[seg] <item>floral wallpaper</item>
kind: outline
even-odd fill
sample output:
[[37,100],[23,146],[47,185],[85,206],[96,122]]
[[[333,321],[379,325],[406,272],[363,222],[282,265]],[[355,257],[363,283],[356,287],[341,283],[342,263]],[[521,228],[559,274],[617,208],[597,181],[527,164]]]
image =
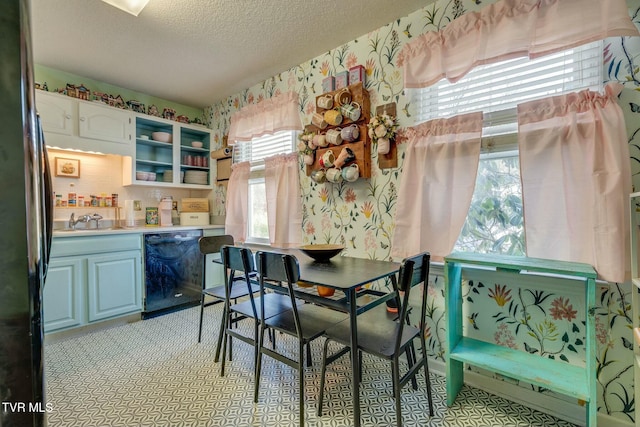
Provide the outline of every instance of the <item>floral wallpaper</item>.
[[[379,105],[396,102],[399,126],[405,128],[415,124],[410,99],[404,94],[402,71],[396,64],[399,51],[413,37],[424,32],[442,29],[456,17],[490,4],[494,0],[441,0],[433,4],[268,79],[208,108],[206,112],[217,144],[228,131],[230,116],[242,107],[290,90],[297,91],[303,124],[308,124],[315,107],[315,97],[322,93],[322,79],[361,64],[366,70],[366,86],[370,95],[372,112]],[[584,363],[584,297],[580,291],[572,291],[567,287],[538,284],[528,286],[489,276],[465,280],[463,287],[465,300],[466,334],[492,342],[545,357],[578,364]],[[341,243],[346,246],[345,255],[389,260],[398,188],[405,148],[400,144],[398,148],[398,168],[378,169],[376,148],[372,148],[372,177],[351,183],[333,184],[317,184],[308,177],[300,164],[303,211],[303,238],[305,243]],[[635,410],[633,376],[631,285],[614,283],[599,286],[596,298],[598,411],[625,422],[633,422]],[[617,81],[625,86],[619,102],[625,113],[635,191],[640,190],[640,37],[605,39],[603,66],[605,81]],[[444,279],[440,268],[433,266],[428,289],[430,298],[425,332],[431,357],[444,361],[446,326],[444,311]],[[640,0],[627,0],[633,23],[640,27]],[[224,189],[219,188],[214,197],[224,201]],[[527,384],[522,386],[541,393],[550,393]],[[384,288],[386,282],[371,285]]]

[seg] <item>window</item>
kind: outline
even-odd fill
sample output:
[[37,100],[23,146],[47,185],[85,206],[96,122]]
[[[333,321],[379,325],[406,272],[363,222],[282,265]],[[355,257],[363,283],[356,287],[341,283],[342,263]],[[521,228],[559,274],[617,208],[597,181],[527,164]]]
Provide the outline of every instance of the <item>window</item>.
[[481,153],[474,195],[465,224],[453,250],[462,251],[524,255],[525,251],[517,138],[517,126],[516,105],[528,101],[587,89],[602,90],[602,42],[599,41],[532,60],[519,58],[477,67],[454,85],[444,80],[426,88],[409,90],[413,105],[416,110],[417,123],[439,118],[480,110],[484,112],[484,122]]
[[273,155],[290,153],[294,150],[294,146],[297,136],[297,131],[281,131],[271,135],[267,135],[255,138],[251,141],[241,142],[236,142],[233,151],[233,162],[237,163],[245,161],[250,161],[250,173],[248,199],[247,241],[257,243],[269,243],[264,172],[264,159]]

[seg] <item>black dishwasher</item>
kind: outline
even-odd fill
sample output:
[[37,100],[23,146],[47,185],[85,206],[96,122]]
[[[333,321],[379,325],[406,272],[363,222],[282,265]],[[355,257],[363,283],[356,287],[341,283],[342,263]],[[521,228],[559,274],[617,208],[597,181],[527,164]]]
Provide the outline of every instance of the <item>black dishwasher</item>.
[[190,230],[186,231],[144,234],[145,290],[144,306],[142,315],[143,319],[152,317],[199,304],[202,287],[203,258],[199,250],[198,241],[202,234],[202,230]]

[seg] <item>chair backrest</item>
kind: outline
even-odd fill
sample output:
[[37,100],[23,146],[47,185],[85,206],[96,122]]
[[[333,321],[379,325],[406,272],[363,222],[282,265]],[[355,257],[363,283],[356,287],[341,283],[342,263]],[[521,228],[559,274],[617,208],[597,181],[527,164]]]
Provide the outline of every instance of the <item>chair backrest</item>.
[[[253,256],[251,250],[247,248],[225,245],[220,248],[224,268],[225,284],[225,290],[227,297],[227,301],[230,298],[232,287],[245,285],[253,308],[254,316],[258,317],[253,296],[250,279],[251,273],[255,272],[255,266]],[[243,273],[244,279],[240,281],[234,280],[236,271]]]
[[398,320],[399,328],[395,345],[396,353],[399,349],[402,338],[402,334],[407,316],[411,291],[415,286],[422,285],[421,303],[420,312],[419,328],[424,334],[424,329],[427,301],[427,288],[430,265],[430,252],[424,252],[417,255],[406,258],[402,261],[399,272],[398,281],[398,290],[405,293],[402,299]]
[[200,238],[198,242],[199,246],[200,252],[204,255],[219,253],[223,245],[233,245],[234,243],[233,236],[229,235],[222,235],[220,236],[205,236]]
[[[286,284],[292,307],[296,329],[299,337],[301,336],[301,329],[295,297],[293,285],[299,280],[300,274],[299,263],[295,256],[288,254],[282,254],[273,252],[259,251],[256,255],[260,286],[260,292],[261,298],[264,294],[264,289],[265,281],[278,282]],[[261,306],[260,320],[264,322],[264,305]]]

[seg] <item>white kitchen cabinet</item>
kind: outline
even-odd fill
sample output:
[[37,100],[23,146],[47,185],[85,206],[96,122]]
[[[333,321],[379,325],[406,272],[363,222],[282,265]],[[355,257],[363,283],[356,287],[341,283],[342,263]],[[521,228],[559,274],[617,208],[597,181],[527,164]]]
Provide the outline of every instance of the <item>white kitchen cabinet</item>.
[[64,257],[52,259],[49,265],[43,293],[43,316],[45,332],[77,326],[83,324],[83,294],[82,290],[83,262],[82,257]]
[[38,90],[36,94],[36,106],[41,118],[47,146],[65,149],[71,149],[108,154],[132,155],[134,151],[133,135],[133,113],[129,111],[110,107],[103,104],[81,100],[54,93],[50,93]]
[[124,110],[110,107],[95,103],[79,102],[78,107],[79,133],[80,137],[110,142],[116,144],[123,144],[127,146],[132,144],[132,127],[133,117],[131,112]]
[[46,133],[52,133],[64,135],[72,135],[74,131],[77,104],[73,99],[56,95],[41,91],[36,91],[36,98],[37,110],[40,115],[43,129]]
[[141,283],[141,267],[141,251],[127,251],[123,252],[89,256],[87,262],[88,321],[92,322],[117,316],[142,310]]
[[44,325],[45,333],[81,326],[127,314],[139,313],[142,309],[142,243],[140,234],[111,234],[74,237],[53,238],[50,265],[44,287],[43,301]]
[[[184,188],[212,190],[212,179],[210,167],[211,137],[211,130],[201,126],[185,124],[160,118],[137,114],[135,118],[135,144],[133,144],[135,152],[133,157],[123,157],[123,186],[131,185],[144,186]],[[156,141],[152,138],[154,132],[166,132],[172,135],[172,143]],[[155,180],[139,179],[138,172],[148,172],[155,173]],[[204,178],[203,182],[193,182],[194,175],[200,175]],[[202,147],[192,147],[194,141],[202,142]]]

